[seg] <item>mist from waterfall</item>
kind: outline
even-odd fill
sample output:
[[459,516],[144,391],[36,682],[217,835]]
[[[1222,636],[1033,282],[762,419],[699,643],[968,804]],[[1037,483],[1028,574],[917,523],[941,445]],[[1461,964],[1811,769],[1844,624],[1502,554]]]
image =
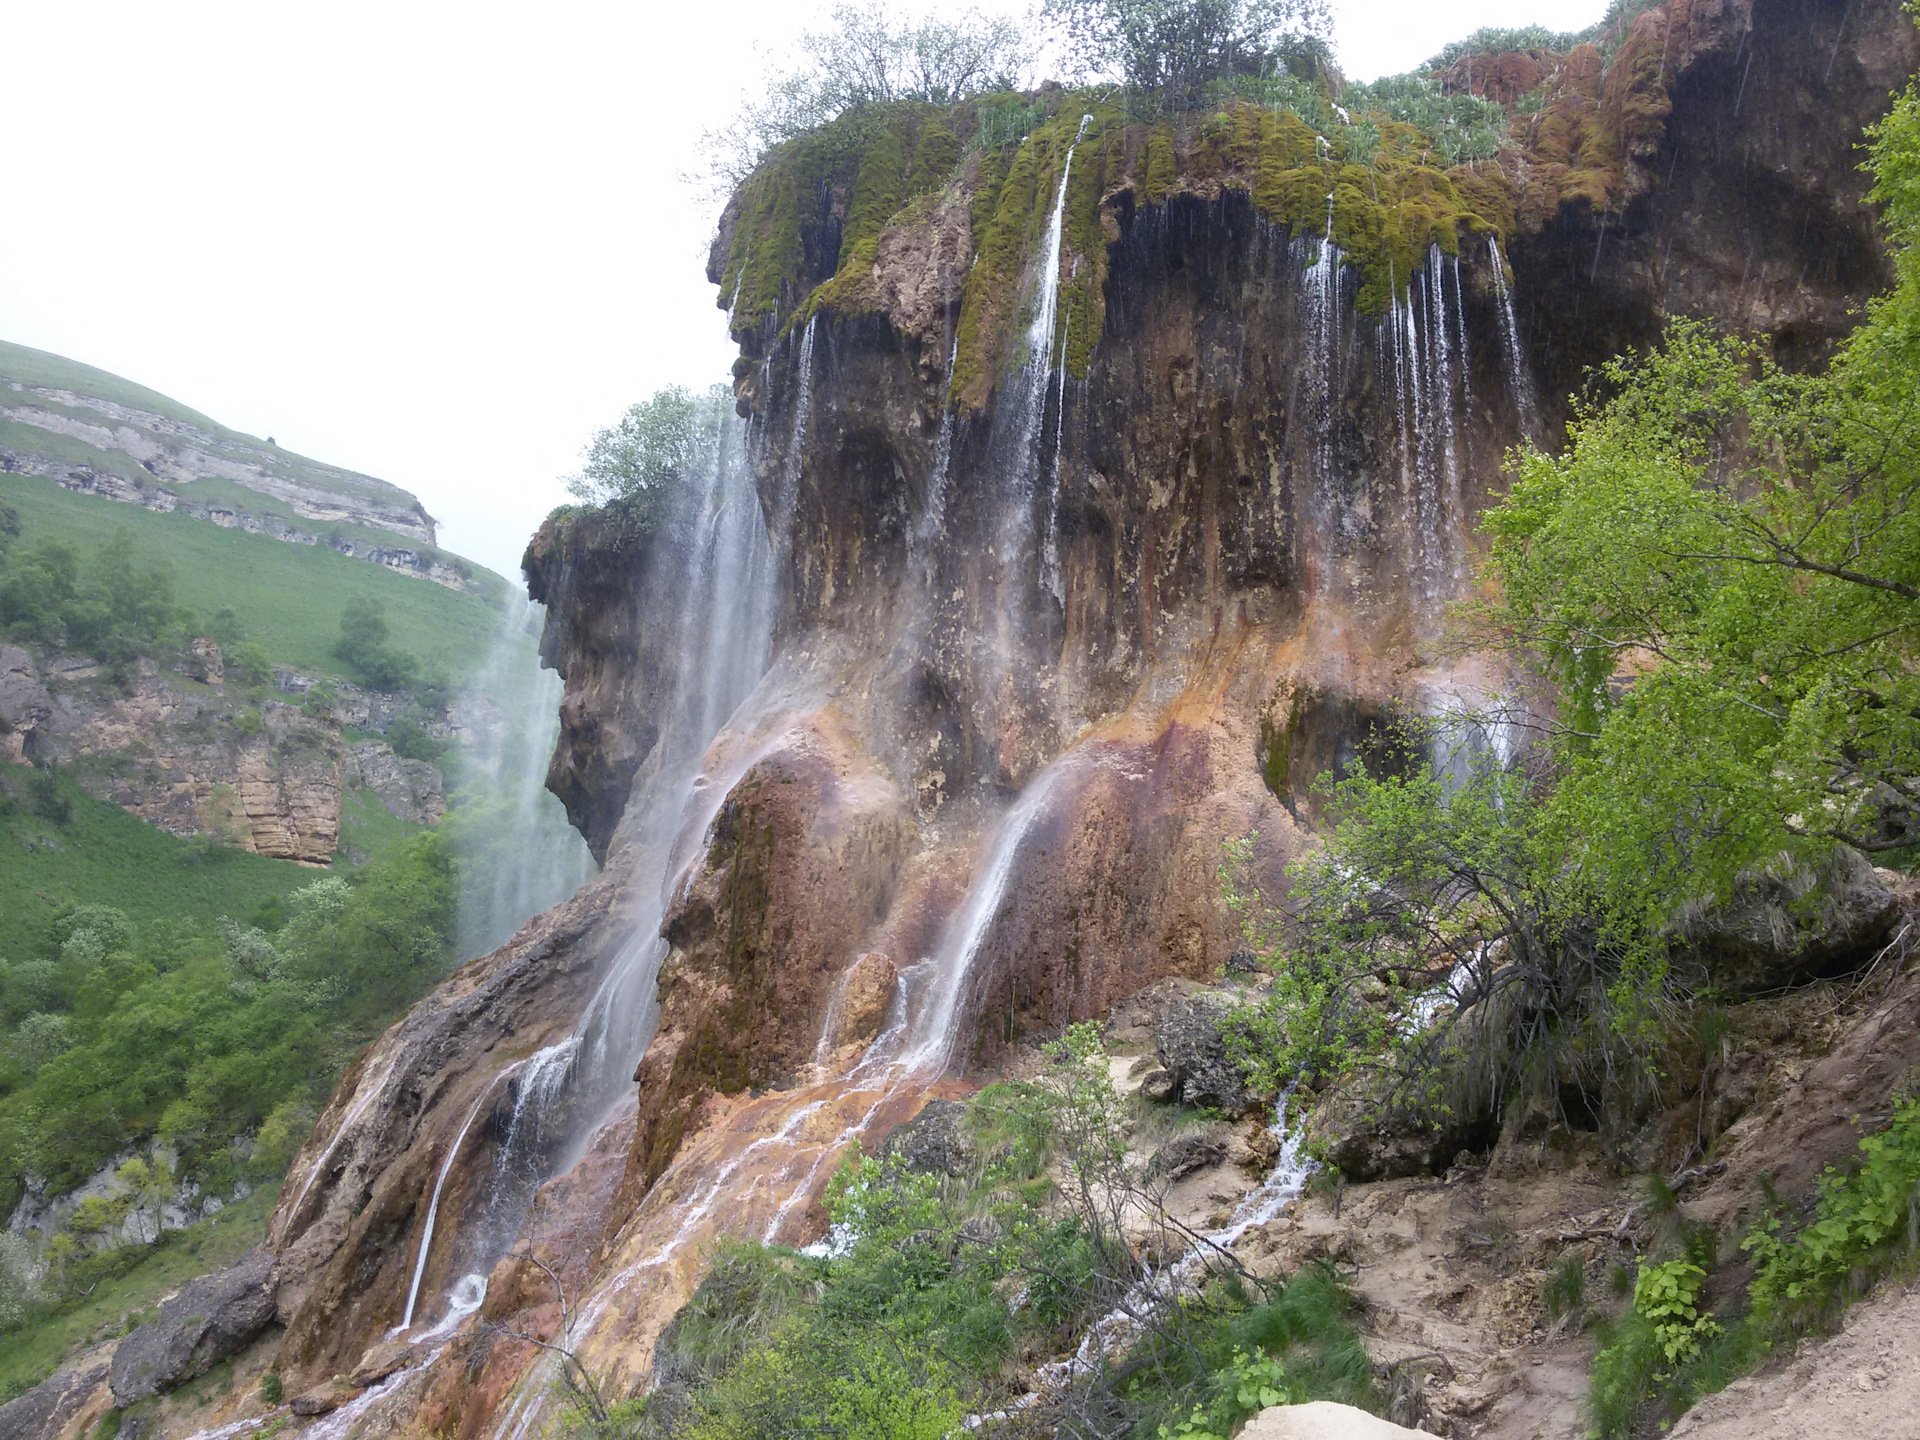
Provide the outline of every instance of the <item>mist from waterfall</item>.
[[595,867],[587,845],[568,820],[562,803],[545,787],[548,765],[558,738],[562,679],[539,663],[538,643],[547,612],[516,586],[509,599],[485,666],[457,707],[462,718],[450,830],[461,867],[457,948],[463,959],[485,953],[507,940],[527,919],[570,897],[592,874]]

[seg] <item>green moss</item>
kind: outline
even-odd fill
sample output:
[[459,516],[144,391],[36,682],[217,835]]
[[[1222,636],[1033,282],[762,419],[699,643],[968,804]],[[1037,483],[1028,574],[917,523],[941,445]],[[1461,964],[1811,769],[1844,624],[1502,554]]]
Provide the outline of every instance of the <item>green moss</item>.
[[1037,132],[1009,158],[986,224],[976,232],[976,258],[963,301],[957,334],[957,351],[953,390],[964,405],[982,407],[991,391],[1003,320],[1017,308],[1017,291],[1023,267],[1039,230],[1035,219],[1053,172],[1047,141]]
[[775,325],[805,279],[805,227],[822,214],[824,197],[859,157],[840,121],[777,147],[737,192],[734,231],[721,282],[722,292],[733,296],[733,334],[742,339]]
[[[1031,266],[1083,114],[1093,117],[1078,143],[1067,198],[1059,316],[1069,374],[1087,375],[1104,331],[1108,245],[1118,236],[1102,209],[1108,196],[1130,186],[1139,205],[1164,205],[1175,193],[1245,192],[1267,221],[1317,238],[1331,221],[1344,258],[1361,270],[1360,308],[1378,315],[1421,268],[1430,245],[1456,254],[1466,235],[1511,232],[1516,205],[1500,171],[1449,171],[1434,162],[1431,140],[1416,128],[1380,117],[1324,137],[1294,111],[1232,100],[1208,114],[1130,125],[1119,109],[1083,92],[1050,96],[1051,115],[1028,106],[1012,122],[1009,104],[974,103],[945,110],[909,105],[866,116],[852,132],[844,120],[778,150],[741,190],[723,286],[739,285],[735,333],[743,338],[789,327],[824,308],[852,314],[882,303],[872,281],[880,237],[891,228],[932,222],[931,196],[956,178],[968,205],[975,259],[962,296],[952,393],[964,408],[984,407],[1003,368],[1024,362],[1017,345]],[[844,229],[832,276],[814,286],[806,275],[805,226],[830,218],[837,208]],[[1016,144],[997,140],[1023,130]]]

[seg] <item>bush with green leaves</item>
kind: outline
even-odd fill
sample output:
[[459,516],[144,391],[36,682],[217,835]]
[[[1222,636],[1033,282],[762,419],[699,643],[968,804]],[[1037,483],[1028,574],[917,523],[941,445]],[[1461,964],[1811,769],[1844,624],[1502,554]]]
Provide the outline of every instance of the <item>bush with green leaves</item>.
[[340,636],[333,653],[356,679],[376,690],[390,692],[407,689],[418,681],[420,673],[416,660],[393,645],[382,605],[376,600],[361,598],[349,603],[341,613]]
[[[285,925],[273,935],[233,920],[208,933],[133,926],[106,906],[77,906],[55,919],[40,958],[5,968],[0,1021],[11,1029],[0,1074],[0,1208],[10,1204],[30,1174],[57,1192],[81,1182],[128,1145],[157,1137],[179,1151],[184,1176],[218,1192],[245,1175],[263,1179],[297,1145],[292,1117],[316,1103],[355,1047],[442,975],[451,957],[455,879],[444,839],[432,832],[400,846],[349,878],[322,877],[295,893]],[[249,1165],[231,1142],[275,1122],[280,1128]]]
[[614,425],[598,431],[584,451],[581,470],[567,481],[568,490],[585,504],[606,509],[622,518],[630,533],[650,536],[664,520],[675,490],[717,460],[734,404],[731,388],[719,385],[700,392],[672,385],[633,405]]
[[[830,1238],[820,1254],[729,1244],[656,1346],[656,1383],[637,1433],[719,1440],[752,1435],[913,1437],[951,1434],[963,1414],[999,1409],[1021,1395],[1023,1370],[1035,1358],[1070,1352],[1091,1320],[1109,1310],[1140,1273],[1117,1223],[1136,1224],[1159,1198],[1127,1158],[1126,1124],[1095,1029],[1082,1025],[1055,1043],[1038,1078],[988,1087],[970,1102],[965,1117],[977,1168],[961,1177],[914,1172],[898,1158],[852,1157],[828,1188]],[[1371,1366],[1346,1317],[1348,1298],[1331,1274],[1315,1269],[1263,1292],[1224,1264],[1160,1307],[1141,1310],[1142,1332],[1072,1388],[1025,1413],[1044,1421],[1099,1414],[1103,1433],[1152,1439],[1165,1427],[1226,1427],[1273,1397],[1372,1404]],[[1165,1243],[1183,1246],[1188,1238],[1170,1230]]]
[[1270,1090],[1301,1076],[1323,1081],[1417,1043],[1435,1054],[1436,1031],[1409,1023],[1408,994],[1463,966],[1476,1010],[1469,1026],[1442,1022],[1484,1058],[1570,1064],[1643,1080],[1655,1067],[1619,1064],[1618,1048],[1647,1061],[1682,1027],[1669,948],[1678,907],[1729,896],[1742,875],[1786,859],[1816,871],[1842,843],[1901,864],[1920,853],[1920,435],[1908,421],[1920,367],[1920,89],[1910,89],[1873,135],[1871,169],[1895,251],[1896,282],[1823,371],[1790,374],[1752,342],[1676,321],[1658,350],[1605,365],[1577,409],[1564,453],[1521,452],[1512,491],[1486,513],[1485,603],[1465,610],[1488,645],[1556,683],[1558,719],[1536,736],[1524,766],[1479,766],[1463,779],[1425,763],[1435,726],[1414,725],[1399,750],[1325,782],[1326,844],[1291,871],[1288,894],[1273,902],[1230,870],[1223,893],[1274,980],[1264,1008],[1246,1017],[1241,1055]]
[[1773,1215],[1743,1243],[1757,1265],[1750,1289],[1755,1321],[1772,1333],[1787,1333],[1827,1316],[1887,1270],[1898,1256],[1920,1248],[1920,1099],[1902,1099],[1887,1126],[1859,1142],[1860,1163],[1850,1171],[1829,1168],[1820,1179],[1813,1218],[1789,1235],[1780,1216]]
[[1369,84],[1349,85],[1341,96],[1341,104],[1353,115],[1374,115],[1414,126],[1428,136],[1440,161],[1448,167],[1494,159],[1505,141],[1507,130],[1506,112],[1500,105],[1471,94],[1448,93],[1439,82],[1422,74],[1383,78]]
[[118,674],[136,657],[165,655],[178,650],[186,638],[185,617],[175,602],[173,571],[165,562],[145,559],[127,530],[117,530],[85,561],[76,547],[50,539],[0,550],[0,633],[20,642],[92,655]]

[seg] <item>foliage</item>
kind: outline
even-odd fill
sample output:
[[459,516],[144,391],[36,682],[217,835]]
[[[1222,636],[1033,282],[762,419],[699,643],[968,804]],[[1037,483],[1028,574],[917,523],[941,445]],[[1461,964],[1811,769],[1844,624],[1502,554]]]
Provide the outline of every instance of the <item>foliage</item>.
[[1604,53],[1612,53],[1624,38],[1632,20],[1656,4],[1659,0],[1611,0],[1602,19],[1582,31],[1553,31],[1538,25],[1515,27],[1483,27],[1461,41],[1451,42],[1421,68],[1428,72],[1445,71],[1460,61],[1479,55],[1494,55],[1515,51],[1544,50],[1563,54],[1583,44],[1598,44]]
[[1556,1263],[1541,1286],[1540,1299],[1551,1321],[1558,1321],[1579,1315],[1584,1307],[1586,1292],[1586,1277],[1583,1257],[1576,1253],[1569,1253]]
[[1506,138],[1506,113],[1500,105],[1473,95],[1448,93],[1439,82],[1423,75],[1384,78],[1366,85],[1349,85],[1341,96],[1342,103],[1352,114],[1377,115],[1416,127],[1431,139],[1441,162],[1448,167],[1494,159]]
[[727,192],[741,186],[773,149],[838,120],[906,102],[945,106],[982,94],[1013,89],[1031,46],[1020,24],[1002,14],[944,8],[923,18],[903,18],[898,7],[865,0],[835,6],[825,27],[805,31],[794,49],[795,60],[783,71],[774,72],[723,129],[706,133],[703,145],[715,181]]
[[0,806],[0,841],[8,856],[0,870],[0,1024],[12,1024],[34,1008],[37,967],[59,958],[48,946],[49,926],[68,922],[76,907],[112,906],[157,954],[166,944],[162,931],[179,924],[191,930],[210,928],[222,912],[244,916],[312,879],[311,870],[233,849],[195,856],[191,844],[85,792],[64,772],[0,765],[0,794],[33,798],[10,813]]
[[1323,0],[1047,0],[1041,10],[1063,46],[1069,68],[1082,75],[1121,82],[1135,95],[1169,111],[1192,110],[1201,104],[1209,83],[1231,74],[1264,72],[1299,52],[1317,53],[1329,31],[1330,17]]
[[[202,628],[184,627],[177,636],[216,632],[221,610],[246,618],[236,645],[259,647],[241,656],[237,672],[229,649],[229,683],[266,683],[272,663],[311,673],[341,675],[344,669],[332,653],[341,612],[353,599],[368,598],[380,604],[396,646],[417,658],[423,671],[469,674],[478,671],[499,629],[496,601],[504,582],[481,570],[476,591],[462,592],[399,574],[319,545],[291,545],[264,535],[213,525],[179,511],[158,512],[67,491],[36,477],[9,477],[8,500],[21,517],[23,533],[10,558],[0,558],[0,588],[10,567],[42,548],[64,547],[75,559],[78,585],[84,590],[102,535],[122,530],[132,537],[136,573],[160,568],[170,572],[175,605]],[[267,674],[247,667],[260,657],[268,660]]]
[[1742,1246],[1753,1254],[1757,1268],[1750,1288],[1755,1322],[1775,1334],[1828,1314],[1860,1289],[1862,1281],[1886,1272],[1895,1256],[1920,1248],[1920,1098],[1900,1101],[1888,1125],[1860,1142],[1861,1163],[1849,1173],[1830,1168],[1820,1179],[1814,1217],[1788,1239],[1782,1237],[1782,1220],[1776,1215],[1749,1236]]
[[675,487],[714,462],[725,418],[733,409],[731,389],[718,385],[701,394],[677,385],[666,387],[629,408],[616,424],[598,431],[583,453],[582,470],[568,481],[568,490],[585,504],[616,508],[634,534],[649,535],[660,525]]
[[[816,1254],[728,1244],[656,1348],[656,1381],[640,1433],[691,1437],[950,1434],[962,1413],[995,1409],[1022,1391],[1022,1363],[1071,1348],[1092,1317],[1107,1311],[1139,1274],[1119,1221],[1153,1224],[1160,1198],[1128,1157],[1123,1115],[1094,1027],[1079,1025],[1049,1048],[1046,1067],[1032,1081],[989,1086],[969,1103],[964,1122],[978,1159],[973,1173],[958,1177],[915,1172],[897,1157],[850,1157],[828,1190],[829,1238]],[[1372,1403],[1371,1366],[1345,1318],[1346,1297],[1331,1275],[1312,1270],[1262,1296],[1250,1295],[1231,1270],[1205,1268],[1163,1306],[1143,1308],[1140,1339],[1067,1392],[1044,1401],[1043,1421],[1075,1425],[1097,1413],[1103,1434],[1154,1437],[1164,1426],[1230,1424],[1272,1395]],[[1169,1229],[1161,1243],[1184,1246],[1187,1238]]]
[[409,687],[418,677],[418,662],[392,644],[383,608],[378,602],[362,598],[351,601],[341,613],[339,638],[333,652],[353,677],[377,690],[397,691]]
[[1633,1306],[1635,1313],[1652,1327],[1654,1340],[1669,1365],[1698,1358],[1702,1340],[1721,1332],[1719,1324],[1700,1307],[1700,1293],[1707,1273],[1699,1266],[1678,1258],[1654,1265],[1642,1265],[1635,1283]]
[[123,667],[138,656],[163,654],[178,648],[186,636],[183,618],[175,602],[173,574],[170,565],[141,556],[128,530],[120,527],[84,562],[76,546],[48,539],[0,551],[0,631],[10,639],[50,648],[70,649],[96,657],[112,667]]
[[1272,1094],[1298,1081],[1322,1086],[1362,1066],[1389,1065],[1409,1090],[1396,1099],[1437,1119],[1459,1098],[1437,1091],[1443,1059],[1466,1045],[1468,1082],[1498,1091],[1531,1061],[1578,1067],[1584,1049],[1623,1042],[1644,1048],[1656,1042],[1664,972],[1658,953],[1636,948],[1593,922],[1589,895],[1562,863],[1550,792],[1532,772],[1471,751],[1457,717],[1402,722],[1374,753],[1342,778],[1323,776],[1316,787],[1326,800],[1324,844],[1289,868],[1286,903],[1272,905],[1254,875],[1258,836],[1228,843],[1221,895],[1257,965],[1271,977],[1259,1002],[1234,1012],[1228,1044],[1255,1087]]
[[47,1267],[27,1237],[10,1231],[0,1232],[0,1333],[14,1329],[37,1317],[50,1298],[45,1285]]
[[[455,880],[442,838],[428,833],[346,880],[330,877],[311,882],[293,896],[292,916],[276,936],[228,922],[223,934],[170,935],[95,912],[69,916],[49,934],[50,958],[8,967],[7,1007],[65,1020],[67,1044],[32,1068],[0,1072],[0,1153],[6,1157],[0,1200],[9,1203],[29,1173],[43,1178],[56,1193],[78,1183],[125,1146],[153,1136],[178,1150],[185,1176],[219,1192],[244,1175],[260,1179],[289,1146],[281,1136],[248,1163],[230,1144],[276,1116],[285,1128],[294,1109],[317,1100],[354,1046],[441,975],[449,957]],[[121,1177],[146,1214],[154,1213],[155,1196],[174,1187],[151,1162]]]
[[1611,363],[1578,409],[1565,454],[1522,453],[1511,494],[1487,514],[1489,602],[1477,614],[1491,642],[1542,659],[1559,686],[1563,727],[1541,739],[1525,769],[1479,765],[1463,778],[1427,761],[1446,725],[1413,728],[1398,749],[1325,786],[1330,833],[1322,851],[1293,868],[1287,908],[1269,913],[1257,890],[1229,879],[1224,895],[1276,977],[1263,1015],[1250,1018],[1242,1052],[1269,1087],[1301,1074],[1323,1079],[1409,1041],[1405,994],[1462,965],[1479,1010],[1500,1022],[1473,1026],[1474,1046],[1519,1052],[1557,1034],[1652,1054],[1667,1026],[1669,917],[1681,901],[1727,894],[1739,874],[1782,855],[1812,861],[1838,841],[1881,854],[1909,850],[1920,837],[1920,442],[1909,417],[1920,373],[1920,91],[1909,91],[1875,136],[1876,195],[1900,244],[1898,280],[1825,373],[1789,375],[1748,343],[1679,321],[1659,351]]
[[152,1307],[194,1278],[234,1263],[261,1241],[276,1192],[265,1185],[206,1219],[181,1229],[167,1231],[157,1244],[128,1246],[84,1259],[69,1258],[48,1264],[43,1281],[44,1298],[25,1323],[11,1329],[0,1325],[0,1404],[48,1376],[75,1348],[104,1335],[120,1335],[151,1313]]
[[1280,1405],[1301,1403],[1308,1398],[1303,1388],[1290,1378],[1283,1364],[1268,1354],[1253,1354],[1236,1347],[1229,1366],[1214,1376],[1212,1404],[1195,1407],[1186,1418],[1170,1429],[1165,1424],[1157,1428],[1161,1440],[1223,1440],[1232,1433],[1240,1421],[1264,1409]]

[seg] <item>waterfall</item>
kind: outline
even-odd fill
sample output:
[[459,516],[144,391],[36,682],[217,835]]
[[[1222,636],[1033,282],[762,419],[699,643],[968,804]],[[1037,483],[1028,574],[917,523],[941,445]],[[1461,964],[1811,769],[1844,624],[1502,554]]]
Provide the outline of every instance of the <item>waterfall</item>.
[[1509,387],[1514,397],[1523,437],[1536,445],[1544,440],[1529,368],[1518,326],[1517,317],[1506,261],[1497,236],[1489,236],[1489,247],[1493,283],[1500,312],[1502,346]]
[[[466,1205],[454,1251],[461,1274],[450,1295],[449,1327],[476,1304],[475,1289],[518,1238],[540,1184],[578,1159],[595,1132],[631,1092],[631,1077],[657,1020],[656,977],[666,946],[659,936],[685,830],[703,831],[732,784],[704,784],[701,768],[708,746],[759,682],[766,667],[774,608],[773,553],[730,395],[716,386],[714,423],[705,452],[687,474],[649,548],[649,564],[665,569],[648,587],[665,600],[648,620],[663,643],[666,684],[654,699],[659,734],[635,781],[621,835],[634,868],[630,933],[566,1038],[506,1067],[489,1081],[462,1124],[434,1182],[401,1329],[409,1328],[422,1307],[422,1292],[443,1192],[475,1121],[503,1085],[511,1087],[511,1111],[495,1137],[489,1174]],[[798,424],[802,426],[813,329],[802,337]]]
[[[1042,433],[1048,393],[1057,362],[1054,340],[1057,321],[1062,250],[1064,245],[1064,215],[1074,153],[1093,116],[1084,114],[1067,151],[1039,257],[1033,314],[1026,335],[1024,417],[1024,435],[1020,458],[1027,492],[1017,498],[1026,501],[1037,487],[1043,465]],[[1042,546],[1042,581],[1058,600],[1061,588],[1055,535],[1058,503],[1058,448],[1048,471],[1047,521]],[[1060,378],[1060,403],[1064,405],[1064,369]]]
[[405,1331],[411,1327],[425,1270],[431,1250],[442,1192],[467,1135],[493,1090],[490,1084],[473,1103],[447,1151],[432,1188],[421,1240],[402,1318],[394,1333]]
[[937,1073],[946,1067],[958,1042],[961,1023],[960,1002],[968,988],[977,955],[998,914],[1018,856],[1034,825],[1046,814],[1053,789],[1076,759],[1070,755],[1038,775],[1003,819],[961,907],[950,920],[935,956],[925,968],[924,988],[913,1008],[899,1065],[910,1073]]
[[[1301,294],[1308,337],[1316,348],[1316,363],[1309,368],[1316,382],[1314,423],[1318,497],[1324,513],[1330,520],[1345,519],[1335,488],[1336,439],[1340,376],[1341,292],[1343,257],[1334,239],[1334,196],[1329,195],[1325,231],[1310,259],[1302,258],[1303,274]],[[1323,586],[1331,574],[1322,570]]]
[[794,397],[792,409],[792,427],[782,468],[775,513],[771,518],[776,537],[784,551],[791,543],[793,520],[798,501],[807,433],[810,425],[814,346],[819,316],[817,312],[809,317],[802,331],[794,362]]
[[593,858],[557,799],[545,787],[547,768],[559,734],[559,707],[564,685],[557,673],[540,667],[536,643],[545,623],[545,609],[516,587],[508,602],[485,667],[459,704],[464,719],[449,828],[460,869],[458,947],[463,958],[485,953],[507,940],[525,920],[568,898],[593,873]]

